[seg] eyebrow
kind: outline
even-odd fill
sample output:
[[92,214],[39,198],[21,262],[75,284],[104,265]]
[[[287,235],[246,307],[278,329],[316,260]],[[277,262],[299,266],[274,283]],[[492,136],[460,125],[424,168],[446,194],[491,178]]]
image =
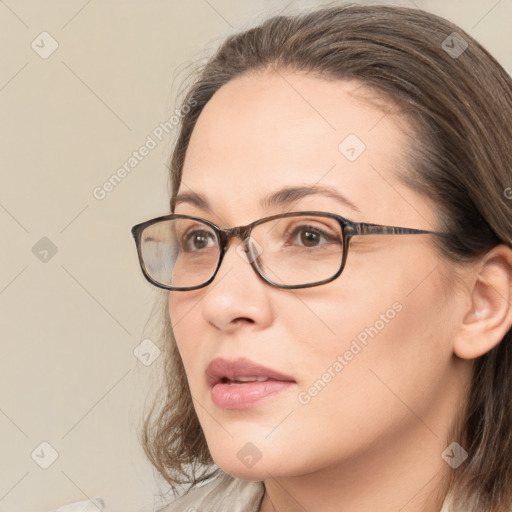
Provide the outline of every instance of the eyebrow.
[[[268,209],[279,206],[286,206],[305,197],[316,195],[321,195],[335,200],[344,206],[348,207],[357,212],[360,212],[359,208],[355,205],[345,196],[333,187],[315,184],[306,186],[290,186],[284,187],[272,193],[265,197],[259,202],[262,209]],[[188,203],[197,207],[207,212],[214,213],[208,201],[203,194],[192,192],[184,192],[175,196],[171,197],[171,210],[173,211],[178,204],[183,203]]]

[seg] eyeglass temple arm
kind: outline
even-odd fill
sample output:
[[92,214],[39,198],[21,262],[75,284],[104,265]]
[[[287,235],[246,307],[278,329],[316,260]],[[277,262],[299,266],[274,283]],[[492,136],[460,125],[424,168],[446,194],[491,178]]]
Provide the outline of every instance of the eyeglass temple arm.
[[425,230],[401,227],[393,226],[389,226],[367,223],[350,223],[345,226],[346,236],[351,237],[357,235],[366,235],[377,234],[390,235],[413,234],[431,234],[443,236],[447,236],[447,234],[443,233]]

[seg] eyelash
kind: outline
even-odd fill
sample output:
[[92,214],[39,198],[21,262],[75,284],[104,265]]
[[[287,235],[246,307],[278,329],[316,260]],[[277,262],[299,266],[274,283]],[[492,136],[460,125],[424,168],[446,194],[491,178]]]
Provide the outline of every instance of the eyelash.
[[325,245],[328,243],[332,243],[337,241],[334,236],[333,236],[321,229],[317,227],[310,225],[302,225],[298,226],[295,226],[287,230],[285,234],[286,241],[290,236],[293,237],[297,236],[297,233],[304,231],[309,231],[324,238],[326,241],[326,243],[320,245]]

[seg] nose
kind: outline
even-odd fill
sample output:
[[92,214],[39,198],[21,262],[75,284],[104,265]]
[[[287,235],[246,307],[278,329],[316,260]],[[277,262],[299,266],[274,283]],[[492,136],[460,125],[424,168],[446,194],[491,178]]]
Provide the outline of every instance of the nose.
[[236,237],[232,237],[227,247],[220,267],[213,281],[206,287],[202,301],[203,318],[218,329],[228,332],[233,330],[244,324],[249,324],[264,328],[271,323],[273,314],[270,300],[271,286],[263,281],[257,274],[249,262],[250,255],[246,253],[243,243]]

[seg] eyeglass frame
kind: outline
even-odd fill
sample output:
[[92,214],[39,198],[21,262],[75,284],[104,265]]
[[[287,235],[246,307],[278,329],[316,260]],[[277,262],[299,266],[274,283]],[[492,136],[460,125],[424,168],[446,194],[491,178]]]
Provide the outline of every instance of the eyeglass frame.
[[[342,257],[339,270],[331,277],[324,280],[303,285],[282,285],[275,283],[261,273],[255,263],[253,258],[249,260],[250,265],[258,276],[265,282],[274,287],[282,289],[293,289],[308,288],[325,284],[333,281],[340,276],[346,264],[350,241],[354,236],[367,235],[395,235],[430,234],[445,237],[450,237],[448,233],[439,232],[419,229],[352,221],[335,213],[316,211],[298,211],[294,212],[287,212],[262,218],[246,225],[223,229],[203,218],[195,216],[180,214],[171,214],[154,218],[135,225],[130,229],[136,244],[138,258],[144,277],[152,284],[160,288],[171,291],[190,291],[206,287],[213,281],[219,270],[231,239],[235,237],[240,238],[247,253],[248,249],[246,244],[250,237],[253,228],[258,225],[275,219],[296,216],[320,216],[335,219],[340,225],[342,236]],[[220,249],[217,266],[211,277],[204,283],[196,286],[188,287],[175,287],[155,281],[150,275],[146,268],[142,254],[142,233],[147,227],[160,222],[177,219],[184,218],[202,222],[208,226],[215,232]]]

